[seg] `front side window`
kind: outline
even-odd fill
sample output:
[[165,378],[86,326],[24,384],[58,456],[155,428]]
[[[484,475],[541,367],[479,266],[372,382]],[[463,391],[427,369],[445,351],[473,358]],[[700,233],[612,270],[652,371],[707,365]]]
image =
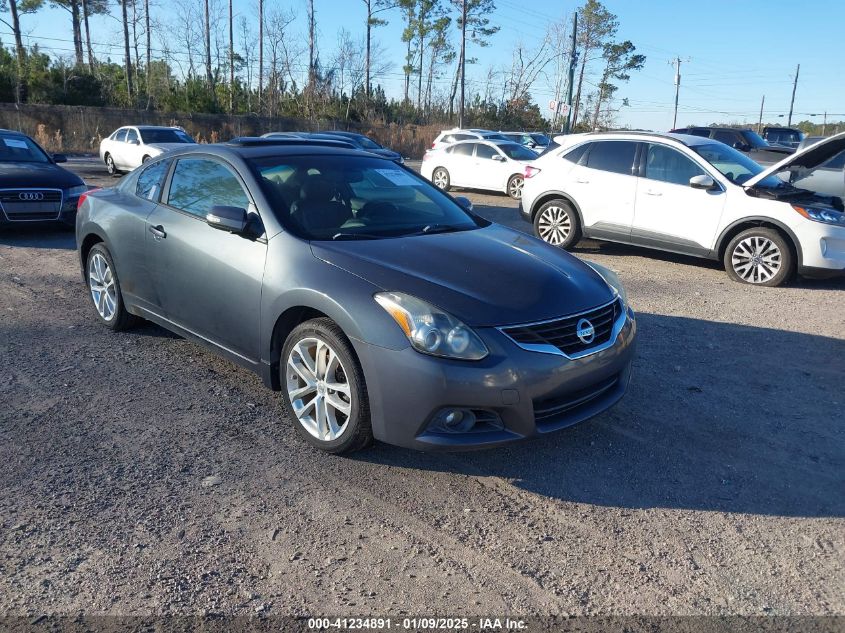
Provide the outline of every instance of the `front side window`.
[[50,163],[50,160],[48,156],[36,143],[26,136],[20,135],[2,134],[0,137],[0,162]]
[[[708,143],[700,145],[693,145],[689,147],[721,173],[734,184],[741,185],[752,177],[762,172],[764,168],[744,154],[731,147],[717,143]],[[760,183],[764,186],[777,186],[780,180],[774,176],[769,176]]]
[[500,151],[513,160],[523,161],[536,159],[537,155],[536,152],[521,145],[510,143],[503,143],[498,146]]
[[182,158],[177,161],[171,181],[167,204],[188,213],[204,218],[214,206],[230,206],[247,209],[250,202],[239,180],[231,170],[220,162],[209,159],[197,158]]
[[498,153],[493,147],[483,144],[476,144],[476,157],[478,158],[492,160],[494,156],[498,155]]
[[645,178],[681,185],[688,186],[691,178],[700,175],[705,175],[704,170],[692,160],[675,149],[659,144],[649,144],[646,160],[645,171]]
[[138,135],[135,129],[129,129],[127,132],[126,138],[126,142],[129,143],[133,143],[137,141],[138,141]]
[[[391,162],[377,159],[317,155],[313,156],[278,156],[252,159],[251,163],[264,192],[282,223],[295,234],[309,240],[376,239],[470,230],[487,224],[469,215],[450,198],[422,177]],[[274,177],[278,173],[289,173],[283,183]]]
[[736,132],[725,130],[717,130],[713,132],[712,138],[727,145],[732,146],[736,143],[741,143],[745,144],[741,136]]
[[637,143],[632,141],[602,141],[594,143],[587,157],[587,167],[598,170],[627,175],[631,175],[637,147]]
[[136,182],[135,194],[139,197],[149,200],[157,200],[162,184],[163,179],[167,171],[168,161],[163,160],[144,167],[138,176]]
[[119,129],[114,135],[114,140],[118,141],[119,142],[125,142],[126,140],[127,129],[123,128],[124,129]]

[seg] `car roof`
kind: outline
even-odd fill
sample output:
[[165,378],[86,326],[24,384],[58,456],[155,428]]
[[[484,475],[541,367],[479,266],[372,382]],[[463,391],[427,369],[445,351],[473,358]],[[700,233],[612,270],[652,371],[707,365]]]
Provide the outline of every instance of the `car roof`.
[[11,134],[21,136],[29,136],[24,133],[20,131],[8,129],[0,128],[0,133],[7,134]]
[[[615,138],[627,140],[638,140],[659,139],[675,141],[688,146],[700,145],[713,143],[713,140],[705,137],[673,132],[654,132],[617,130],[619,131],[591,132],[574,135],[567,135],[562,138],[571,139],[576,136],[585,141],[590,140],[612,139]],[[559,143],[561,142],[556,139],[560,137],[555,137],[554,141]],[[575,141],[568,143],[568,145],[572,145]]]
[[373,158],[378,159],[391,160],[371,153],[356,149],[349,144],[340,141],[299,139],[290,138],[271,139],[256,137],[240,137],[227,142],[212,144],[188,145],[183,149],[178,149],[168,152],[167,156],[182,156],[192,154],[209,154],[226,158],[238,157],[249,159],[279,156],[330,155]]

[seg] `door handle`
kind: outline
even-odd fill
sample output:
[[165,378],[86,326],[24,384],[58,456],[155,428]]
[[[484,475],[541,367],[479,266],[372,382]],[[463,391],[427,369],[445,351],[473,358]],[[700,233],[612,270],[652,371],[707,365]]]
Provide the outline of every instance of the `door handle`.
[[653,196],[662,196],[662,193],[660,192],[655,191],[651,190],[647,190],[645,193],[648,195]]
[[585,179],[576,179],[576,183],[583,184],[589,184],[590,181]]
[[166,237],[166,233],[162,225],[158,225],[156,226],[149,226],[149,230],[153,235],[155,240],[160,240]]

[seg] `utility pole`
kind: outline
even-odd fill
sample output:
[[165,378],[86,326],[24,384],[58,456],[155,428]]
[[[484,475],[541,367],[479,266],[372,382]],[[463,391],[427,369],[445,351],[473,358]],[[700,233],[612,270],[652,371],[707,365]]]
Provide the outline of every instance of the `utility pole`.
[[679,56],[674,61],[676,71],[674,80],[675,88],[675,94],[674,109],[672,129],[675,129],[677,124],[677,116],[679,97],[679,92],[681,77],[680,72],[681,60]]
[[758,123],[758,126],[757,133],[760,134],[762,129],[762,119],[765,100],[765,95],[763,95],[761,103],[760,112]]
[[258,30],[258,36],[259,40],[258,45],[259,62],[258,77],[258,110],[261,114],[263,103],[263,63],[264,59],[263,48],[264,39],[263,35],[264,23],[264,5],[263,0],[258,0],[258,17],[259,21]]
[[234,93],[235,89],[234,80],[234,56],[233,33],[233,0],[229,0],[228,6],[229,18],[229,64],[230,68],[229,99],[229,110],[230,114],[234,113]]
[[576,48],[577,42],[577,11],[573,16],[573,22],[572,37],[570,57],[570,65],[568,77],[568,85],[567,100],[568,110],[564,124],[563,133],[567,135],[570,131],[570,127],[572,112],[572,104],[573,92],[574,76],[577,63],[577,52]]
[[824,115],[823,122],[822,135],[823,136],[825,136],[826,132],[826,127],[827,113],[825,110]]
[[465,54],[466,34],[467,0],[462,0],[461,13],[462,11],[461,34],[461,92],[460,101],[459,122],[458,127],[462,129],[464,124],[465,102],[465,75],[466,59]]
[[788,118],[788,122],[787,126],[791,128],[791,122],[793,111],[795,96],[800,69],[800,65],[798,63],[795,76],[794,81],[789,113]]

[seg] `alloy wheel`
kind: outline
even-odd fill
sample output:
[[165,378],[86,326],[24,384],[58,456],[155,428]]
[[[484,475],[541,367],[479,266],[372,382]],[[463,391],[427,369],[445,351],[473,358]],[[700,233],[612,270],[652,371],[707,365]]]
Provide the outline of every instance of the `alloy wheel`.
[[106,159],[106,164],[108,173],[112,175],[116,174],[116,169],[114,161],[112,156],[108,155]]
[[780,271],[782,264],[782,254],[780,248],[771,240],[765,237],[752,235],[738,242],[732,253],[731,262],[734,271],[743,281],[753,284],[760,284],[768,282]]
[[99,253],[95,253],[90,261],[88,274],[89,278],[89,286],[92,298],[99,315],[107,322],[111,321],[116,314],[117,302],[117,295],[114,276],[106,259]]
[[518,176],[511,179],[508,185],[508,192],[511,197],[515,199],[520,199],[522,194],[522,190],[524,185],[524,181],[523,177]]
[[571,219],[567,210],[560,206],[553,205],[546,208],[542,211],[538,224],[538,228],[539,236],[545,241],[556,246],[563,244],[568,237],[572,229]]
[[437,187],[441,189],[445,189],[448,185],[448,176],[444,169],[439,169],[434,172],[433,179],[433,184]]
[[310,337],[301,340],[292,348],[287,358],[286,387],[293,412],[304,429],[315,438],[322,441],[332,441],[340,437],[347,428],[352,409],[351,389],[341,359],[333,348],[320,338]]

